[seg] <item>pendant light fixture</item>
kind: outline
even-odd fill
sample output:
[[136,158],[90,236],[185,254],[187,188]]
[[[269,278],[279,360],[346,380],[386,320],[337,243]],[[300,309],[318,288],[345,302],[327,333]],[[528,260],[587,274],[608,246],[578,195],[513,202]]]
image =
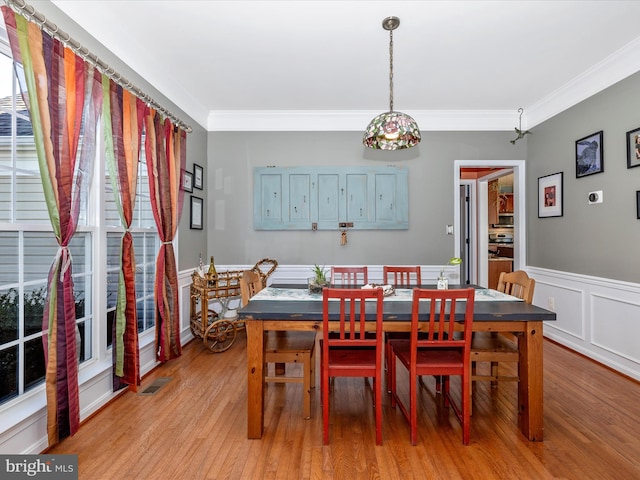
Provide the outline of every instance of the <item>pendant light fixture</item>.
[[393,110],[393,31],[399,26],[400,22],[398,17],[391,16],[384,19],[382,23],[383,28],[389,31],[390,39],[389,47],[390,59],[390,73],[389,77],[390,89],[390,106],[389,111],[376,116],[368,125],[363,137],[363,144],[367,147],[375,149],[390,150],[395,150],[413,147],[419,143],[421,139],[419,128],[414,119],[409,115],[399,112]]

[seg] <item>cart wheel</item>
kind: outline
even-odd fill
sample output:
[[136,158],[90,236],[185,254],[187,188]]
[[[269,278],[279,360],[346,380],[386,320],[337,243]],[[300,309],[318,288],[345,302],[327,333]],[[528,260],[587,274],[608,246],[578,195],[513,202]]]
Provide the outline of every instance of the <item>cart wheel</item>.
[[212,352],[217,353],[223,352],[229,349],[235,340],[237,332],[234,322],[222,319],[214,322],[206,329],[204,336],[204,341],[207,346]]

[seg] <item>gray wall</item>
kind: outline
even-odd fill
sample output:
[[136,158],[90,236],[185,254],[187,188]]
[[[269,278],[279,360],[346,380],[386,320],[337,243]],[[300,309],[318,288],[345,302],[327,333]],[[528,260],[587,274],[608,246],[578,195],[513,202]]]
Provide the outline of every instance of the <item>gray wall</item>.
[[[207,263],[206,253],[207,249],[207,218],[203,217],[203,230],[194,230],[190,229],[190,200],[191,194],[202,198],[206,203],[207,193],[206,189],[200,190],[194,188],[192,193],[185,192],[181,219],[180,220],[178,236],[178,266],[179,270],[183,270],[192,268],[198,265],[198,256],[201,251],[203,255],[203,262]],[[193,173],[193,164],[196,163],[204,168],[205,179],[207,168],[207,132],[197,124],[191,123],[194,132],[187,134],[187,157],[186,170]]]
[[[626,150],[626,132],[640,127],[640,74],[637,73],[537,126],[528,137],[527,178],[528,264],[549,269],[634,282],[640,282],[640,221],[636,217],[636,191],[640,190],[640,167],[627,169]],[[537,217],[537,178],[558,172],[564,172],[564,216],[541,219]],[[604,172],[577,179],[575,173],[575,141],[603,129]],[[587,198],[589,192],[602,189],[604,202],[600,204],[588,205]]]
[[[453,236],[445,235],[445,224],[453,224],[453,162],[460,159],[507,160],[526,158],[526,140],[513,145],[509,142],[515,134],[507,132],[423,132],[422,144],[409,150],[386,152],[365,149],[361,144],[362,132],[209,132],[207,181],[208,255],[214,255],[218,264],[252,264],[264,257],[276,258],[280,264],[444,264],[454,253]],[[409,168],[409,229],[396,231],[349,231],[347,246],[341,246],[339,231],[253,231],[252,171],[255,166],[325,166],[338,165],[361,166],[390,164]],[[216,212],[216,203],[218,212],[223,211],[224,222]],[[197,252],[193,252],[192,262],[197,262]]]

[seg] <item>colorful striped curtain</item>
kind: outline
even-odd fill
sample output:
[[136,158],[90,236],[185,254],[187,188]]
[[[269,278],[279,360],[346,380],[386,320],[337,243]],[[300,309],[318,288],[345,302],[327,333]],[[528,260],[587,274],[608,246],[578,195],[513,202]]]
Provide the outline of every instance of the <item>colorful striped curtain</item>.
[[132,220],[136,197],[138,170],[144,114],[146,109],[144,102],[103,75],[103,125],[106,155],[106,161],[116,205],[125,231],[122,238],[118,292],[113,330],[112,354],[113,358],[113,387],[115,391],[129,384],[134,392],[140,383],[135,276],[135,258],[133,238],[129,230]]
[[41,31],[37,26],[3,5],[2,10],[15,62],[22,64],[28,97],[28,102],[44,195],[54,234],[60,247],[49,271],[46,302],[43,317],[43,341],[46,360],[45,388],[47,397],[48,437],[50,446],[76,432],[79,424],[78,359],[76,348],[76,323],[72,273],[72,259],[67,247],[76,230],[81,202],[86,199],[95,151],[95,129],[101,110],[102,94],[100,73],[56,39]]
[[156,261],[156,275],[154,287],[154,293],[156,308],[156,359],[162,362],[181,356],[178,276],[174,250],[172,245],[179,223],[184,196],[184,192],[180,187],[181,172],[186,163],[186,132],[176,127],[167,119],[163,120],[155,110],[149,109],[145,119],[146,128],[145,149],[150,190],[151,205],[160,239],[162,243]]

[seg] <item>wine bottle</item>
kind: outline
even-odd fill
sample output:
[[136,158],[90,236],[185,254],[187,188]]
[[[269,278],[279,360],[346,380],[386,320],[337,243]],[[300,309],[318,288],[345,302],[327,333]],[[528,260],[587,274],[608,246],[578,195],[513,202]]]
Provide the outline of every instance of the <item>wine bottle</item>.
[[214,257],[212,255],[210,258],[210,263],[209,268],[207,274],[208,279],[211,280],[215,280],[217,277],[217,273],[215,267],[214,261]]

